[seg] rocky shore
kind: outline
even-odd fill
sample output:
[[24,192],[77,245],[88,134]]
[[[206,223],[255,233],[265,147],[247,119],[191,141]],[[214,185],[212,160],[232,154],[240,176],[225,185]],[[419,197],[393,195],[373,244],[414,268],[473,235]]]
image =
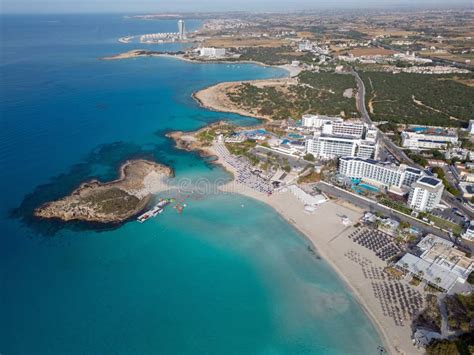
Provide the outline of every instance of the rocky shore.
[[95,180],[83,183],[68,196],[58,200],[46,203],[35,210],[34,215],[41,218],[52,219],[59,219],[63,221],[83,221],[101,223],[120,223],[130,218],[144,210],[149,202],[152,194],[167,190],[165,178],[173,175],[172,168],[146,160],[132,160],[124,163],[120,168],[120,177],[116,180],[105,183]]

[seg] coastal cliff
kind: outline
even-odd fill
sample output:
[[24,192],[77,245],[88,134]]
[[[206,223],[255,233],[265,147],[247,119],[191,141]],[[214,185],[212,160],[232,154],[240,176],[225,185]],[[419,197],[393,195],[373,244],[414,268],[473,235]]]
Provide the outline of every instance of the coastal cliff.
[[82,184],[68,196],[58,200],[49,202],[41,206],[33,212],[36,217],[49,219],[54,218],[66,221],[72,220],[102,223],[117,223],[122,222],[137,214],[145,208],[149,202],[152,194],[165,190],[167,186],[163,179],[173,175],[172,169],[163,165],[145,160],[132,160],[124,163],[120,168],[120,175],[118,179],[110,182],[104,183],[94,180]]

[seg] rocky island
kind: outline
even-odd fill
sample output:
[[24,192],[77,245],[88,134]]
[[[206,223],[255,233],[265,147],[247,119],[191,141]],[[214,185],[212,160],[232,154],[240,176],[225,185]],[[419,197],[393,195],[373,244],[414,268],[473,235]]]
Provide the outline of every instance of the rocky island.
[[45,204],[35,210],[34,215],[41,218],[54,218],[66,221],[83,221],[101,223],[117,223],[122,222],[142,211],[150,201],[151,195],[167,189],[165,178],[173,175],[172,169],[157,163],[145,160],[132,160],[124,163],[120,168],[120,177],[116,180],[105,183],[95,180],[89,181],[82,184],[68,196]]

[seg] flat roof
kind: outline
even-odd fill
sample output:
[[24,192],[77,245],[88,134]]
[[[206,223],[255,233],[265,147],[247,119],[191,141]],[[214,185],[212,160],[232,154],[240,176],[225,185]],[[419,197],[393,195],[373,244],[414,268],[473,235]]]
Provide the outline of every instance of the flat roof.
[[399,267],[407,270],[414,275],[418,275],[421,270],[422,275],[420,277],[432,284],[440,287],[445,290],[449,291],[453,287],[456,282],[458,278],[455,274],[434,263],[430,263],[412,254],[407,253],[395,264]]
[[412,167],[407,167],[405,170],[409,172],[415,173],[416,174],[420,174],[421,172],[421,170],[420,169],[410,168]]
[[431,177],[423,177],[417,181],[424,184],[427,184],[433,187],[434,187],[438,186],[441,182],[441,180]]

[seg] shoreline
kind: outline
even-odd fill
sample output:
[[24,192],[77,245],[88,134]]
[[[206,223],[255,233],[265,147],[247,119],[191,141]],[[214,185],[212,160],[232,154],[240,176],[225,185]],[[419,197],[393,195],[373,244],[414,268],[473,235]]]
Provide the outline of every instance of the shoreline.
[[[390,354],[406,354],[421,353],[411,344],[411,322],[407,322],[403,327],[398,327],[394,324],[392,319],[383,315],[377,300],[372,293],[370,282],[363,278],[362,269],[358,269],[344,255],[350,250],[354,250],[362,255],[378,267],[383,268],[385,264],[367,249],[349,240],[347,236],[355,230],[353,226],[347,227],[343,226],[337,214],[349,215],[354,223],[362,216],[362,210],[355,206],[331,200],[318,207],[314,214],[308,214],[304,212],[304,205],[289,191],[275,193],[271,196],[258,192],[238,183],[234,180],[235,169],[226,162],[212,146],[208,147],[196,146],[184,147],[178,143],[182,138],[194,135],[196,132],[170,132],[169,137],[175,140],[176,146],[181,149],[198,151],[201,156],[211,156],[216,158],[212,163],[220,166],[232,176],[232,181],[218,187],[222,193],[238,194],[261,202],[272,208],[277,214],[294,228],[312,247],[338,276],[346,289],[354,298],[377,332],[386,351]],[[340,239],[337,248],[330,245],[334,238]],[[318,215],[325,218],[318,219]]]
[[288,77],[293,77],[298,75],[303,70],[297,67],[293,67],[289,64],[275,65],[267,64],[262,62],[251,60],[228,60],[224,59],[208,60],[198,60],[184,57],[183,52],[164,52],[152,51],[144,49],[137,49],[113,55],[101,57],[98,59],[107,61],[110,60],[120,60],[144,57],[157,57],[170,58],[196,64],[231,64],[235,65],[244,64],[253,64],[268,68],[273,68],[285,70],[288,74]]

